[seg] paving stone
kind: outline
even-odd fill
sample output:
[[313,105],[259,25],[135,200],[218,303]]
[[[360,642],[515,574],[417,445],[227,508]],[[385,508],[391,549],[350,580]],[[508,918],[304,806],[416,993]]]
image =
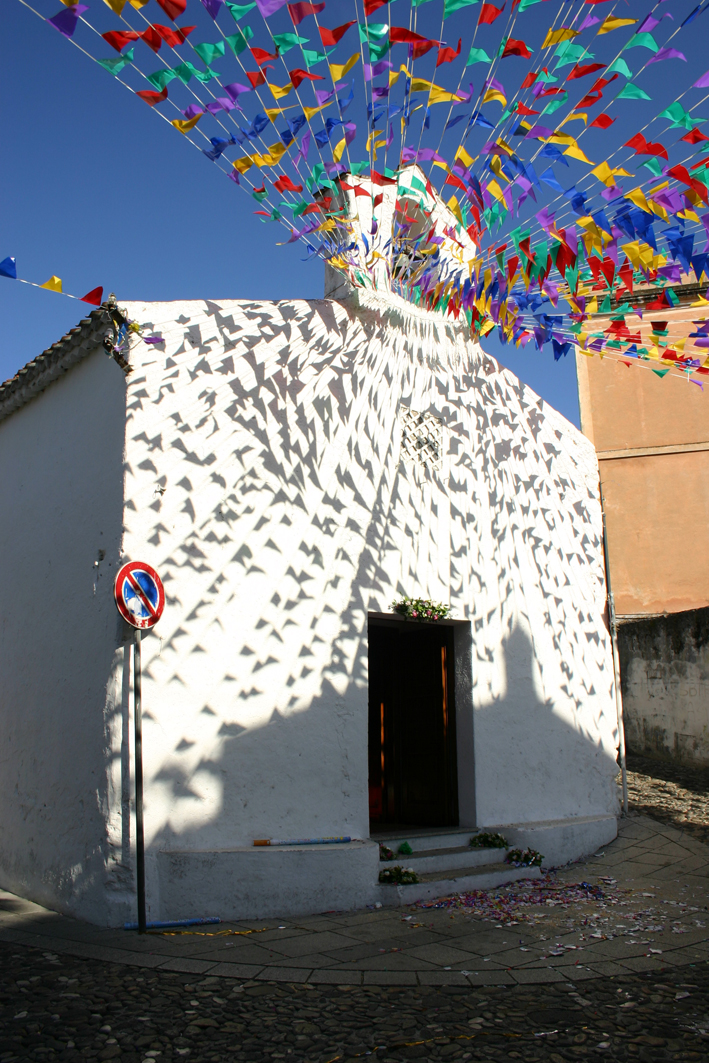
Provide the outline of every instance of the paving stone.
[[[363,985],[380,985],[384,986],[389,985],[395,986],[406,985],[418,985],[418,979],[415,972],[397,972],[375,971],[365,971],[363,978]],[[421,976],[422,978],[428,976],[425,971]]]

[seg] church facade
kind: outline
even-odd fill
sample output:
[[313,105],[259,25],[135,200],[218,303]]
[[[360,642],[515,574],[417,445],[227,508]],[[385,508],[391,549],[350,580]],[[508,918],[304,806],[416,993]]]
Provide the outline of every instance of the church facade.
[[[167,590],[164,618],[142,642],[148,919],[213,915],[229,918],[333,910],[414,896],[416,887],[379,886],[379,838],[468,837],[475,828],[494,829],[561,864],[616,836],[616,727],[611,648],[606,628],[598,470],[593,447],[578,431],[466,337],[465,326],[410,307],[390,293],[362,293],[338,300],[251,302],[234,300],[127,305],[125,314],[143,327],[130,341],[128,377],[105,354],[106,309],[102,308],[0,390],[0,477],[5,505],[1,524],[4,631],[0,646],[3,749],[0,875],[2,887],[103,925],[132,918],[135,904],[131,716],[131,634],[112,601],[114,576],[124,560],[145,560],[159,570]],[[449,604],[451,618],[434,624],[402,619],[392,605],[406,596]],[[332,836],[351,839],[338,844],[303,844]],[[290,846],[254,846],[254,840],[292,841]]]

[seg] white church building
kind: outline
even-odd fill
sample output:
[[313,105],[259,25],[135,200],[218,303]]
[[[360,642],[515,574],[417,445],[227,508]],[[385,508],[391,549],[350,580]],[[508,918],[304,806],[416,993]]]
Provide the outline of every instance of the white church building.
[[[618,737],[610,640],[607,632],[598,467],[592,443],[470,339],[467,323],[417,309],[386,289],[354,291],[329,279],[330,298],[272,302],[229,299],[127,304],[122,311],[143,327],[122,351],[130,375],[105,354],[104,335],[112,336],[111,307],[102,306],[0,388],[0,744],[0,887],[100,925],[119,925],[135,916],[131,632],[112,598],[115,573],[126,560],[145,560],[160,572],[167,592],[164,616],[143,642],[143,729],[148,920],[265,917],[396,903],[529,875],[504,863],[504,850],[469,850],[473,830],[500,831],[511,844],[536,848],[551,866],[593,851],[616,836]],[[394,861],[419,869],[419,885],[379,885],[379,841],[411,844],[414,854]],[[402,619],[391,607],[406,595],[450,604],[450,619],[431,624]],[[292,845],[253,846],[261,838]]]

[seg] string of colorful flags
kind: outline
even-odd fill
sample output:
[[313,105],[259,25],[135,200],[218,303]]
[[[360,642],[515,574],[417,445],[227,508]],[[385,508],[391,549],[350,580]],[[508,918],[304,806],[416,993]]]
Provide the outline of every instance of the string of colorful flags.
[[[256,202],[256,216],[286,232],[280,243],[303,242],[307,258],[320,256],[358,288],[386,286],[414,305],[465,321],[476,339],[495,332],[503,343],[551,348],[556,359],[575,348],[695,379],[708,372],[709,327],[701,313],[709,302],[699,287],[709,283],[709,136],[704,131],[709,71],[697,77],[685,52],[709,27],[709,0],[660,0],[649,7],[634,0],[510,0],[327,0],[319,3],[279,0],[95,0],[91,5],[55,0],[21,1],[193,144]],[[673,309],[691,284],[698,319],[684,343],[671,343],[662,322],[642,322]],[[382,226],[382,211],[392,208],[393,229]]]
[[84,296],[79,297],[63,291],[62,281],[60,277],[53,275],[45,282],[41,284],[17,276],[16,258],[9,256],[0,261],[0,277],[17,280],[21,283],[62,294],[70,298],[97,306],[101,305],[103,297],[103,287],[99,286],[93,289]]

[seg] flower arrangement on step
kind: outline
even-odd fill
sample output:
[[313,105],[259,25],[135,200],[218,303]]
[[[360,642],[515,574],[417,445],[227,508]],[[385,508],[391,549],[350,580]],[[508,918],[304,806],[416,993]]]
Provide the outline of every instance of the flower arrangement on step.
[[470,848],[509,848],[509,843],[507,839],[499,833],[491,832],[479,832],[470,838],[469,844]]
[[389,861],[393,860],[395,855],[393,850],[384,844],[379,842],[379,855],[380,861]]
[[399,885],[410,884],[415,884],[419,882],[419,878],[415,871],[411,868],[405,868],[398,865],[385,869],[379,872],[379,882],[383,884],[395,884]]
[[432,622],[448,618],[451,610],[449,606],[426,599],[405,597],[392,603],[392,610],[407,619],[414,619],[420,622]]
[[518,849],[513,849],[509,851],[505,861],[517,867],[530,867],[535,866],[540,867],[544,858],[542,854],[530,848],[524,850]]

